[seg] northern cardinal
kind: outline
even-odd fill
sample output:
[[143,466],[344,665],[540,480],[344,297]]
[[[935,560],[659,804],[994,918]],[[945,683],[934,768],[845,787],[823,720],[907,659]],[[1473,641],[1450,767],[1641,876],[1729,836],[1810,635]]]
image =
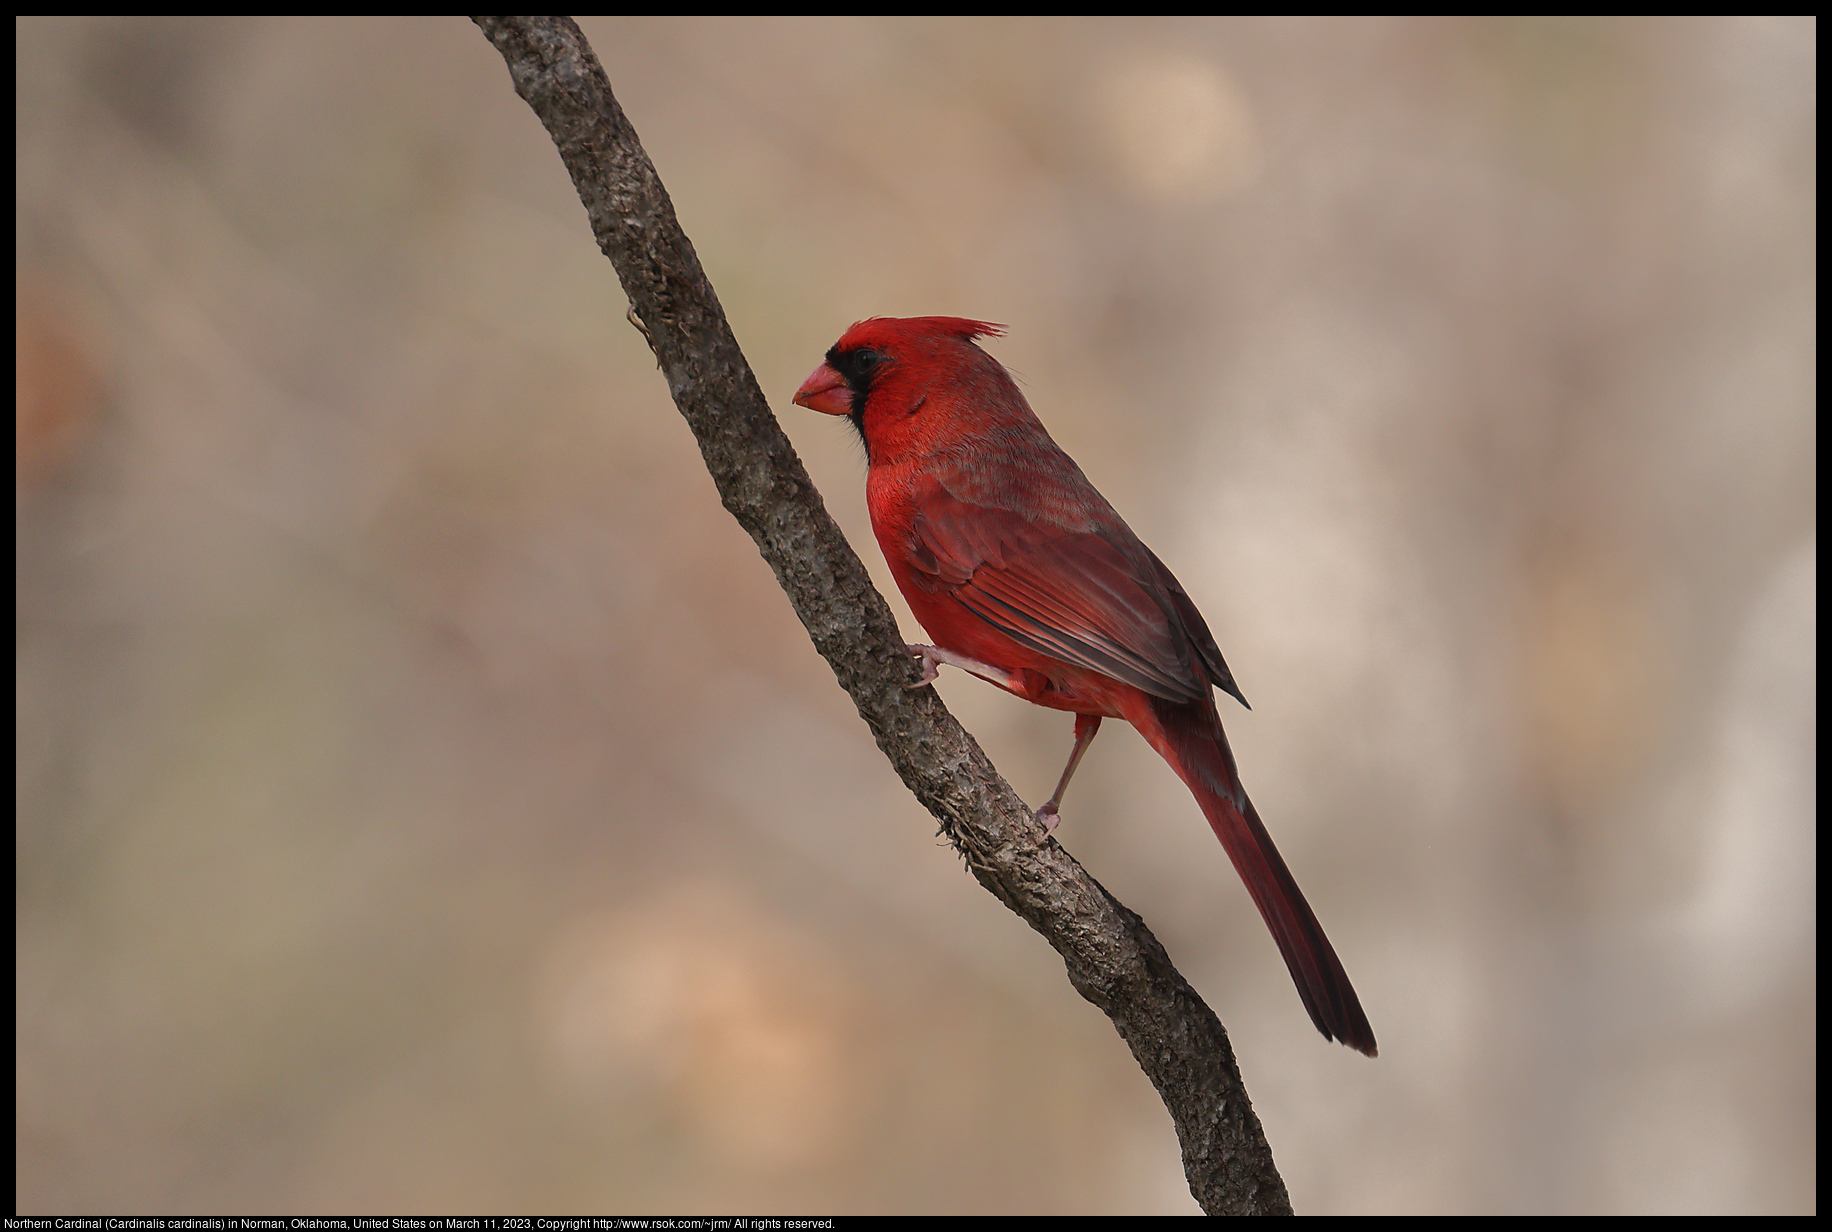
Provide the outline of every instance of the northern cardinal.
[[1064,791],[1104,716],[1129,721],[1190,788],[1273,934],[1311,1019],[1322,1033],[1372,1057],[1377,1052],[1373,1032],[1336,954],[1241,785],[1211,690],[1219,688],[1246,704],[1201,615],[1169,569],[1144,545],[1046,431],[1004,367],[974,342],[1004,332],[1000,325],[952,317],[862,320],[843,335],[793,397],[799,406],[852,419],[868,457],[867,501],[873,528],[897,584],[935,645],[910,646],[927,682],[941,662],[967,670],[1035,704],[1076,713],[1074,749],[1054,793],[1037,815],[1053,829]]

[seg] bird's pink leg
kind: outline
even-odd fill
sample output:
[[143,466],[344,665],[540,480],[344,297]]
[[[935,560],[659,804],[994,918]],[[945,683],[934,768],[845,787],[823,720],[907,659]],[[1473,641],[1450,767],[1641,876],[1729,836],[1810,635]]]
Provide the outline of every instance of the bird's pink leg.
[[[918,680],[906,688],[918,688],[936,678],[939,664],[948,664],[980,677],[1028,700],[1034,701],[1049,684],[1040,674],[1026,669],[1013,673],[936,646],[909,643],[905,649],[921,663],[922,670]],[[1075,725],[1075,743],[1068,762],[1052,796],[1035,814],[1035,818],[1044,825],[1046,834],[1052,832],[1060,822],[1059,810],[1060,802],[1080,761],[1099,728],[1102,716],[1095,714],[1077,714]]]
[[922,670],[917,682],[906,687],[917,688],[935,679],[938,674],[937,664],[945,664],[959,668],[1009,690],[1024,695],[1024,684],[1017,675],[957,653],[933,646],[920,644],[907,644],[905,650],[920,661]]
[[1060,820],[1059,807],[1067,787],[1079,763],[1099,728],[1102,716],[1095,714],[1078,714],[1075,723],[1075,742],[1069,760],[1052,796],[1036,813],[1036,819],[1044,824],[1046,833],[1052,832]]

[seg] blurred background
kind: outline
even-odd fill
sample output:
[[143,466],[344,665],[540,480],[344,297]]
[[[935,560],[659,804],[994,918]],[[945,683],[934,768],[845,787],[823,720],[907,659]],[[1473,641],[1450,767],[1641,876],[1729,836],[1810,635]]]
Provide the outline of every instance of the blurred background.
[[[722,509],[549,141],[484,37],[465,20],[20,19],[17,24],[17,1199],[21,1213],[1193,1213],[1168,1116],[1105,1019],[1071,990],[1052,951],[973,883],[880,756],[748,540]],[[887,595],[850,430],[787,399],[848,323],[868,315],[960,314],[1010,324],[987,348],[1016,371],[1045,423],[1196,597],[1255,710],[1223,709],[1247,784],[1354,978],[1382,1045],[1372,1063],[1317,1036],[1261,923],[1186,791],[1131,730],[1108,725],[1070,793],[1059,839],[1152,927],[1223,1020],[1300,1213],[1810,1213],[1815,1190],[1815,25],[1812,20],[813,20],[615,19],[583,22],[798,450]],[[1070,721],[948,671],[939,688],[1024,797],[1046,796],[1070,744]]]

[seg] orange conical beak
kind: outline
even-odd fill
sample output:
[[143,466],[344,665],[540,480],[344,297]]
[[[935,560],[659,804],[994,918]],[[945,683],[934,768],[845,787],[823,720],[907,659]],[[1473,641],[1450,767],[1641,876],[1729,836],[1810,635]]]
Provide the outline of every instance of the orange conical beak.
[[793,402],[806,408],[833,415],[850,415],[853,411],[853,396],[843,377],[830,365],[823,363],[812,372],[795,394]]

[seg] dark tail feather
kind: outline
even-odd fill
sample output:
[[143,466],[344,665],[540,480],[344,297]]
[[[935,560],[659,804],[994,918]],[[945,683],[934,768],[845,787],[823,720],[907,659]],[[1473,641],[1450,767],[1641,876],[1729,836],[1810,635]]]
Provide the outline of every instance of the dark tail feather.
[[1212,703],[1176,704],[1153,698],[1150,704],[1165,741],[1151,740],[1192,791],[1257,906],[1285,960],[1307,1011],[1321,1033],[1371,1057],[1377,1054],[1375,1038],[1346,972],[1239,781],[1233,759]]

